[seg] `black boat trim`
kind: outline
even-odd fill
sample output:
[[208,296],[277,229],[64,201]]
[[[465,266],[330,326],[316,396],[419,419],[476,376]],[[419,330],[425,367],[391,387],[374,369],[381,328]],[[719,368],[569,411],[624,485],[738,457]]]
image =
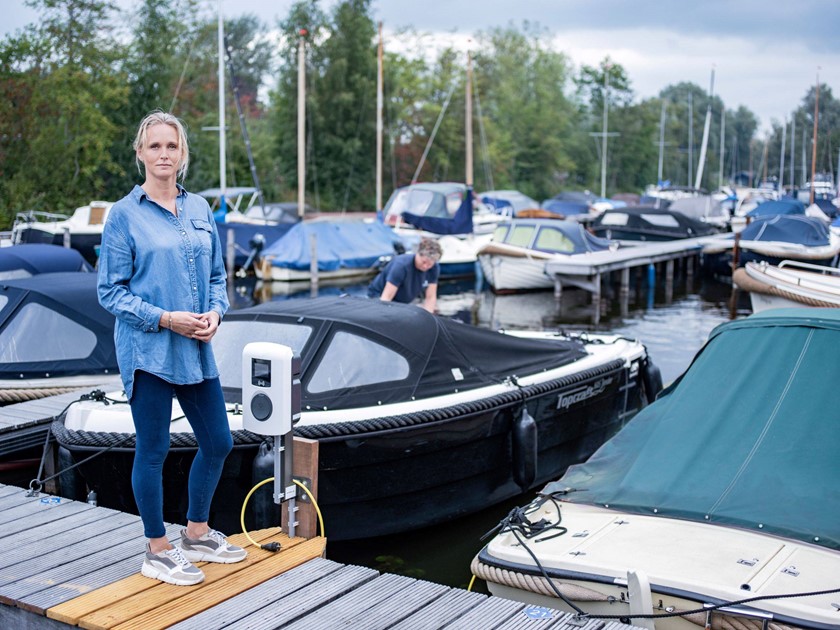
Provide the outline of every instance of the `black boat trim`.
[[[527,386],[490,397],[447,407],[366,420],[305,426],[299,426],[294,429],[296,436],[312,439],[341,438],[354,435],[405,429],[412,426],[450,420],[459,417],[509,405],[576,385],[584,381],[625,370],[625,360],[617,359],[604,364],[563,377]],[[51,430],[56,440],[61,446],[79,449],[97,449],[112,446],[124,440],[119,447],[112,448],[113,451],[133,451],[135,444],[134,438],[127,439],[128,433],[79,431],[66,429],[63,414],[52,423]],[[232,430],[234,447],[261,443],[266,437],[246,430]],[[196,448],[197,444],[193,432],[170,433],[170,444],[173,449]]]
[[[584,581],[626,588],[627,584],[617,581],[625,579],[598,574],[544,567],[544,573],[535,566],[500,560],[491,555],[486,545],[478,554],[477,558],[479,562],[490,567],[506,571],[515,572],[541,578]],[[652,593],[675,597],[697,602],[700,607],[704,604],[721,605],[729,604],[727,600],[706,596],[696,592],[662,585],[651,582],[650,586]],[[825,624],[791,617],[787,615],[770,612],[773,622],[778,623],[792,625],[799,628],[811,630],[836,630],[838,626],[831,624]],[[766,612],[753,607],[743,606],[748,610],[753,610],[759,613]],[[593,614],[590,618],[597,619],[599,615]]]

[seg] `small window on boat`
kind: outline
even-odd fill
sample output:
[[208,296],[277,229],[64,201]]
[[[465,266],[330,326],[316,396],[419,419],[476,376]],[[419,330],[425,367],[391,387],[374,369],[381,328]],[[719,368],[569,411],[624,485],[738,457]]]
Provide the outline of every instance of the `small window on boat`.
[[629,219],[629,215],[625,213],[610,212],[605,214],[601,217],[600,224],[605,225],[626,226]]
[[559,229],[548,227],[543,227],[538,233],[534,248],[541,251],[564,253],[564,254],[573,253],[575,249],[574,243]]
[[397,192],[390,206],[387,210],[387,215],[392,216],[398,216],[406,211],[420,216],[425,215],[434,200],[434,192],[420,189],[414,189],[412,190],[402,190]]
[[252,342],[273,342],[289,346],[295,355],[301,355],[303,349],[312,332],[311,326],[277,322],[255,321],[225,321],[219,328],[212,342],[213,351],[220,374],[220,381],[223,387],[234,388],[242,388],[242,351],[245,345]]
[[333,390],[401,380],[409,375],[409,365],[405,357],[369,339],[339,330],[334,336],[328,348],[308,384],[307,388],[312,394]]
[[5,306],[8,302],[8,297],[4,295],[0,295],[0,311],[2,311]]
[[95,333],[62,314],[37,303],[27,303],[0,334],[0,363],[27,363],[39,361],[61,361],[88,358],[95,348],[97,341]]
[[535,229],[534,225],[528,226],[514,226],[511,230],[506,242],[511,245],[522,247],[530,247],[533,237]]
[[0,272],[0,281],[3,281],[20,278],[27,278],[33,276],[30,272],[24,269],[15,269],[12,270]]
[[493,235],[492,240],[496,242],[505,242],[506,237],[509,229],[509,225],[503,224],[496,227]]
[[460,207],[463,200],[462,196],[460,192],[446,194],[446,209],[450,216],[454,216],[457,211]]
[[680,224],[674,216],[667,214],[642,214],[641,216],[643,220],[657,227],[669,227],[678,228]]

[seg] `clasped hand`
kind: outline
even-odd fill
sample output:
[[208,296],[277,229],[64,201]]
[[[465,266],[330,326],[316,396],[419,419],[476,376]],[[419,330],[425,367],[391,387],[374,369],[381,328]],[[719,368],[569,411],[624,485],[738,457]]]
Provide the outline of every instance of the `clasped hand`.
[[216,311],[210,311],[199,314],[183,311],[173,311],[171,314],[171,330],[174,332],[183,336],[205,342],[209,342],[215,334],[218,328],[220,317]]

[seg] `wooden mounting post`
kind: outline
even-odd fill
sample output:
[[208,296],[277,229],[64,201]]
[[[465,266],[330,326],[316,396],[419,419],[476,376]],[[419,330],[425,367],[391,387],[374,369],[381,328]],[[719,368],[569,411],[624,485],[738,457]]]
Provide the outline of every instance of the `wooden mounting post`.
[[[319,444],[317,440],[295,437],[293,441],[293,477],[305,485],[317,501],[318,491]],[[297,497],[295,503],[297,510],[297,525],[295,531],[296,537],[312,538],[318,535],[318,517],[314,505],[304,491],[296,485],[297,491]],[[289,520],[288,509],[289,502],[284,502],[282,511],[281,522],[282,530],[288,534],[288,524]]]

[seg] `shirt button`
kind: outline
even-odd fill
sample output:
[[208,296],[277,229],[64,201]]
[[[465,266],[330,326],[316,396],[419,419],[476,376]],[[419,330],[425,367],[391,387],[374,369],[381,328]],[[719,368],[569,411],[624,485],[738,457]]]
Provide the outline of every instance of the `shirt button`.
[[197,286],[195,284],[193,287],[194,290],[197,290]]
[[193,259],[191,258],[189,258],[189,262],[193,262]]
[[181,234],[184,235],[187,233],[183,231],[182,230]]

